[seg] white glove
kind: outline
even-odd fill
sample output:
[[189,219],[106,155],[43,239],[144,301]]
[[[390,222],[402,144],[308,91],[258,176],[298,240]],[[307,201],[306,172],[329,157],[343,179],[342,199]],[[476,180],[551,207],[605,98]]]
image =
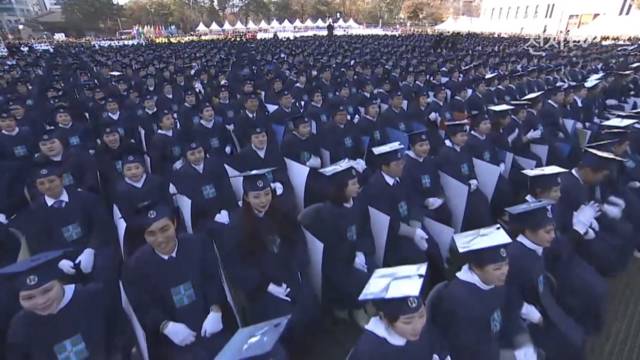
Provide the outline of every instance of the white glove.
[[353,266],[357,269],[363,271],[363,272],[367,272],[367,268],[366,259],[364,253],[363,253],[359,251],[355,254],[354,262]]
[[93,267],[95,254],[95,250],[90,248],[86,248],[77,258],[75,261],[76,264],[79,264],[80,268],[83,273],[87,274],[91,272]]
[[470,189],[471,192],[475,191],[478,187],[478,181],[474,179],[470,179],[468,183],[469,183]]
[[589,228],[588,228],[586,233],[583,235],[584,239],[588,240],[592,240],[595,239],[596,235],[593,229]]
[[630,188],[635,189],[640,188],[640,182],[638,181],[633,181],[629,182],[627,186]]
[[541,138],[542,132],[540,129],[533,130],[533,129],[529,131],[525,136],[528,140],[533,140]]
[[225,125],[226,129],[230,131],[233,131],[234,129],[234,124],[227,124],[229,125]]
[[582,123],[578,122],[576,122],[575,125],[576,129],[583,129],[584,127],[584,125]]
[[230,155],[232,151],[232,149],[231,145],[227,145],[225,148],[225,153],[228,155]]
[[606,204],[605,203],[602,207],[603,212],[609,217],[615,220],[621,219],[622,215],[622,210],[621,208],[614,205]]
[[[440,357],[436,354],[434,354],[432,358],[432,360],[440,360]],[[447,357],[442,360],[451,360],[451,358],[452,357],[448,356]]]
[[172,342],[179,346],[183,347],[190,344],[194,342],[196,337],[196,333],[183,323],[178,323],[170,321],[165,328],[163,332],[166,336],[170,338]]
[[291,301],[291,299],[287,296],[290,291],[290,290],[285,283],[279,286],[272,283],[271,282],[268,286],[267,291],[273,295],[277,297],[287,301]]
[[214,221],[225,224],[229,224],[229,215],[227,211],[223,209],[215,216]]
[[428,236],[423,230],[419,228],[415,228],[415,232],[413,238],[413,239],[415,243],[420,249],[420,250],[425,251],[427,250],[428,246],[427,242]]
[[310,167],[311,168],[315,168],[317,169],[321,167],[321,159],[318,157],[314,155],[312,155],[310,159],[306,162],[306,166]]
[[271,187],[275,192],[277,197],[283,193],[284,189],[282,184],[278,182],[273,182],[275,183],[271,183]]
[[595,202],[591,202],[586,205],[582,205],[578,210],[573,213],[572,224],[573,222],[573,228],[581,234],[585,234],[590,226],[592,222],[599,213],[598,207]]
[[438,197],[434,197],[430,198],[427,198],[424,203],[424,204],[429,210],[433,210],[441,206],[444,202],[445,201]]
[[535,349],[532,344],[528,344],[515,350],[514,353],[516,360],[537,360],[537,355]]
[[590,225],[590,228],[594,230],[595,232],[599,231],[599,224],[596,219],[593,219]]
[[514,132],[510,135],[508,137],[508,141],[510,145],[515,139],[518,135],[519,133],[519,129],[516,128]]
[[222,318],[222,314],[219,312],[211,311],[203,322],[201,330],[201,336],[207,338],[214,334],[218,332],[223,329]]
[[66,259],[62,259],[58,264],[58,268],[68,275],[73,275],[77,272],[76,271],[74,267],[74,263],[71,261]]
[[504,172],[506,168],[506,167],[505,163],[501,162],[499,165],[500,173],[504,173]]
[[520,317],[523,319],[528,321],[532,323],[539,324],[541,323],[543,318],[542,317],[541,313],[538,311],[536,307],[528,303],[524,302],[522,308],[521,307]]
[[607,202],[608,202],[616,206],[621,208],[621,210],[624,210],[626,206],[626,205],[625,201],[621,198],[612,195],[607,198]]
[[356,159],[356,160],[352,162],[352,166],[359,172],[362,173],[367,167],[365,162],[361,159]]

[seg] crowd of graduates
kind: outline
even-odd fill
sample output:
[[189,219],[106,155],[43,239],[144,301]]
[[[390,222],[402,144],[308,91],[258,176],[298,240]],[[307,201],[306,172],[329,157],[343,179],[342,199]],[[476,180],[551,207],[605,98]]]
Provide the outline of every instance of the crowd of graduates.
[[[640,46],[597,43],[531,50],[523,37],[421,35],[351,36],[244,41],[230,40],[92,48],[79,44],[59,44],[49,53],[7,44],[8,56],[0,60],[0,346],[5,359],[214,359],[238,329],[288,315],[285,329],[255,354],[272,359],[306,359],[330,317],[358,324],[364,332],[348,356],[352,359],[585,359],[585,343],[603,328],[608,279],[622,273],[639,249],[640,164]],[[426,268],[409,276],[397,267],[427,263]],[[244,358],[243,351],[261,336],[259,332],[233,355],[224,358]],[[487,192],[487,168],[499,172]],[[365,290],[386,288],[383,295],[369,296]],[[429,223],[451,231],[447,239]]]

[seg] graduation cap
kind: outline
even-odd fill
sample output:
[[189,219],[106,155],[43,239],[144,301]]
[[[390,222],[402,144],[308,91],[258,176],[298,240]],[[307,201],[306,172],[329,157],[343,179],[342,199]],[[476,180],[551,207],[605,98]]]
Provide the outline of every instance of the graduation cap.
[[533,194],[535,190],[547,190],[561,185],[560,184],[559,175],[569,170],[555,165],[548,166],[533,169],[523,170],[522,173],[528,177],[529,183],[529,191]]
[[596,136],[596,140],[601,141],[613,141],[616,143],[621,143],[629,141],[629,137],[630,131],[625,129],[606,129],[599,132]]
[[427,135],[427,130],[417,130],[419,131],[415,131],[408,134],[408,138],[410,146],[413,146],[419,143],[424,142],[428,142],[429,140],[428,136]]
[[262,191],[270,187],[271,183],[270,177],[271,172],[277,168],[273,167],[271,168],[258,169],[236,174],[238,175],[230,176],[233,178],[238,177],[242,177],[243,190],[245,193],[258,191]]
[[510,102],[510,105],[513,106],[516,111],[518,111],[522,109],[525,109],[532,104],[528,101],[519,101],[515,100]]
[[60,141],[65,137],[58,131],[54,129],[51,129],[46,131],[40,136],[39,142],[49,141],[52,140],[56,139]]
[[521,98],[521,100],[526,101],[538,101],[540,96],[545,92],[543,91],[539,91],[541,92],[537,92],[531,93]]
[[486,108],[494,113],[494,114],[499,116],[502,115],[506,116],[508,111],[515,109],[515,107],[511,105],[503,104],[499,104],[501,105],[490,106]]
[[640,68],[640,62],[635,62],[637,63],[634,63],[630,65],[629,64],[629,68],[634,70],[638,68]]
[[383,145],[374,147],[372,149],[373,154],[378,158],[381,164],[388,164],[394,161],[402,159],[402,151],[405,147],[399,142],[394,142]]
[[152,202],[147,201],[142,203],[137,206],[135,210],[135,214],[134,223],[144,229],[145,231],[156,222],[164,218],[169,218],[167,219],[173,220],[173,214],[170,208],[164,205],[159,205]]
[[34,173],[33,179],[35,180],[45,178],[52,176],[62,177],[63,171],[61,167],[57,166],[50,165],[48,166],[41,167],[34,169],[33,175]]
[[297,114],[297,115],[292,116],[289,121],[293,126],[294,130],[295,129],[302,124],[307,124],[311,122],[311,120],[305,116],[301,114]]
[[590,89],[591,89],[598,85],[601,81],[602,80],[587,80],[583,85],[585,88]]
[[59,269],[57,264],[63,257],[66,250],[56,250],[39,253],[28,258],[0,269],[0,276],[10,278],[13,286],[19,291],[24,291],[33,290],[41,287],[54,280],[56,280],[64,274]]
[[638,122],[638,120],[631,119],[615,118],[602,122],[600,125],[605,126],[617,128],[625,128],[634,124]]
[[142,165],[144,167],[146,163],[144,157],[140,155],[136,155],[132,154],[133,155],[128,155],[124,157],[123,162],[123,166],[129,164],[137,163]]
[[586,80],[586,82],[601,80],[605,75],[605,73],[597,73],[599,74],[594,74],[589,76]]
[[596,170],[610,170],[617,162],[622,161],[626,160],[615,155],[610,152],[595,149],[585,146],[583,156],[580,163],[583,166]]
[[555,224],[549,207],[553,204],[551,201],[543,200],[537,200],[532,202],[527,202],[506,208],[505,210],[509,215],[509,221],[514,224],[521,227],[522,229],[539,230],[550,224]]
[[185,143],[182,145],[183,153],[186,154],[190,151],[196,150],[200,148],[204,148],[201,143],[200,143],[197,141],[190,141],[192,142]]
[[511,239],[501,226],[498,224],[453,235],[453,239],[460,254],[466,257],[467,261],[472,264],[481,267],[506,261],[508,253],[507,252]]
[[357,173],[353,165],[353,161],[346,159],[339,162],[318,170],[322,174],[329,177],[330,181],[335,184],[343,184],[347,182],[352,179],[357,178]]
[[227,343],[214,359],[217,360],[239,360],[244,359],[285,360],[286,356],[281,348],[277,346],[279,340],[291,316],[292,315],[288,315],[239,329]]
[[421,291],[426,277],[427,263],[408,265],[376,269],[365,286],[358,299],[362,302],[371,301],[378,311],[389,317],[401,316],[415,313],[421,310],[423,306],[423,302],[421,298]]
[[463,132],[467,132],[470,124],[471,123],[467,120],[462,120],[460,121],[447,122],[445,123],[446,127],[446,131],[449,136],[453,136],[459,133]]

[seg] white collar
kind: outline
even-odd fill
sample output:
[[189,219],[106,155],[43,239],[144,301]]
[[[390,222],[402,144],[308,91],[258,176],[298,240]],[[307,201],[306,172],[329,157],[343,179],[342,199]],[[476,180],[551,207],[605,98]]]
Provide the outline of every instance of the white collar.
[[167,255],[162,254],[157,251],[154,248],[154,252],[159,256],[165,260],[167,260],[171,257],[175,258],[176,256],[178,246],[178,242],[176,238],[176,245],[174,249],[171,254]]
[[14,136],[18,134],[19,130],[19,127],[17,127],[11,132],[7,132],[4,130],[1,132],[4,133],[6,135]]
[[437,103],[442,106],[443,106],[443,102],[439,101],[437,98],[433,98],[432,101]]
[[118,119],[120,114],[120,111],[119,111],[115,113],[108,113],[108,116],[112,118],[113,119]]
[[468,264],[465,264],[461,269],[461,270],[456,273],[456,277],[463,281],[471,283],[483,290],[489,290],[495,287],[494,285],[488,285],[482,282],[475,272],[470,268]]
[[352,198],[348,201],[350,202],[343,203],[343,206],[347,208],[351,208],[352,207],[354,203],[353,198]]
[[542,247],[534,243],[528,239],[522,234],[520,234],[515,240],[521,243],[528,248],[534,251],[540,256],[542,255],[543,249]]
[[577,97],[574,97],[575,102],[578,104],[578,107],[582,107],[582,102],[580,98],[576,96]]
[[146,179],[146,172],[139,181],[135,182],[125,177],[124,180],[129,184],[135,187],[140,188],[143,186]]
[[463,100],[460,96],[455,96],[454,99],[459,99],[459,100],[464,102],[464,98]]
[[414,150],[408,150],[410,151],[406,151],[406,154],[412,158],[420,162],[421,162],[425,159],[417,156],[413,151]]
[[63,154],[62,153],[59,155],[55,156],[51,156],[50,159],[54,161],[61,161],[62,159]]
[[250,117],[253,118],[257,116],[257,113],[251,113],[247,110],[245,110],[246,114]]
[[207,128],[212,128],[214,124],[215,120],[213,119],[210,120],[212,121],[205,121],[203,118],[202,120],[201,118],[200,123]]
[[292,108],[287,109],[282,106],[279,107],[286,112],[291,112]]
[[368,115],[365,114],[361,117],[369,119],[372,122],[376,122],[377,118],[374,118]]
[[553,102],[552,100],[548,100],[548,103],[555,107],[556,108],[558,108],[558,105]]
[[63,286],[64,293],[62,301],[61,301],[56,310],[55,313],[57,313],[65,306],[69,303],[74,293],[75,289],[75,284],[71,284],[67,285]]
[[392,177],[388,175],[383,171],[381,169],[381,174],[382,174],[386,182],[391,186],[393,186],[396,181],[399,181],[399,179],[394,177]]
[[65,202],[65,203],[69,202],[69,198],[67,193],[65,189],[63,189],[62,193],[58,199],[54,199],[49,197],[45,195],[45,200],[48,206],[52,206],[52,204],[56,201],[61,200]]
[[262,150],[258,149],[252,144],[251,147],[260,157],[264,159],[266,151],[266,147],[263,149]]
[[203,173],[204,163],[204,162],[198,165],[196,165],[190,164],[190,165],[200,173],[202,174]]
[[454,149],[459,152],[460,150],[461,152],[461,147],[460,147],[452,142],[451,141],[450,139],[446,139],[445,141],[445,145],[450,147]]
[[397,346],[405,346],[407,340],[398,334],[391,328],[378,316],[375,316],[370,319],[368,323],[365,327],[365,329],[380,337],[384,339],[392,345]]
[[152,110],[146,109],[145,107],[145,112],[148,114],[154,114],[157,110],[157,108],[155,108]]
[[486,135],[482,135],[478,133],[474,130],[473,131],[472,129],[471,134],[483,140],[487,139],[486,138]]
[[583,180],[581,178],[578,173],[577,168],[573,168],[571,171],[572,174],[579,180],[581,184],[584,184]]
[[163,134],[168,136],[171,137],[173,136],[173,131],[172,129],[168,130],[164,130],[160,129],[158,131],[159,134]]
[[72,123],[67,124],[69,125],[58,124],[59,127],[62,128],[69,129],[72,125]]

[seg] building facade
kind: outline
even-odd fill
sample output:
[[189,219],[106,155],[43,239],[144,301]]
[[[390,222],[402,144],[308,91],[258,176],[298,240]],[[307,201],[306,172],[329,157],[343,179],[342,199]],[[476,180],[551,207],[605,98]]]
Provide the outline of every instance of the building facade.
[[493,28],[486,31],[493,31],[528,34],[536,34],[543,33],[551,35],[571,32],[587,25],[600,16],[615,17],[637,16],[640,11],[634,6],[634,0],[557,0],[553,1],[547,0],[483,0],[479,19],[484,23],[489,24]]
[[44,0],[0,0],[0,31],[6,34],[17,34],[22,28],[22,26],[26,20],[47,10]]

